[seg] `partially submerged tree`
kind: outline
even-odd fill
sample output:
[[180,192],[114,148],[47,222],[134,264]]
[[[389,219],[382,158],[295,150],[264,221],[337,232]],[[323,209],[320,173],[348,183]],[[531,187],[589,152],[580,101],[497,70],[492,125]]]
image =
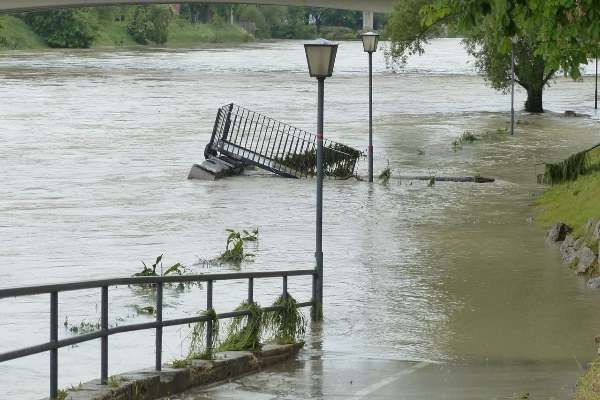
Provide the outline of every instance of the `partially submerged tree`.
[[[387,53],[395,63],[403,64],[410,55],[423,53],[425,44],[432,38],[438,36],[449,27],[458,31],[463,35],[467,51],[475,57],[477,69],[491,86],[498,90],[507,91],[510,85],[511,51],[511,40],[514,44],[516,82],[527,91],[526,112],[543,112],[543,91],[560,67],[568,60],[570,68],[566,69],[573,77],[578,77],[579,65],[586,60],[576,53],[583,50],[578,46],[561,46],[556,42],[548,41],[548,32],[552,32],[551,23],[548,18],[544,0],[505,0],[408,0],[397,4],[387,26],[387,31],[392,43]],[[575,0],[554,0],[554,2],[575,3]],[[582,0],[590,2],[595,0]]]

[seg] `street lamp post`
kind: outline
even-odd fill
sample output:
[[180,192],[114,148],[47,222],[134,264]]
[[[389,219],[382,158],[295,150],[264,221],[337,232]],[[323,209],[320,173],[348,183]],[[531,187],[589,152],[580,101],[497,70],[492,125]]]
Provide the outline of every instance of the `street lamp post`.
[[317,166],[316,231],[316,249],[315,253],[317,282],[313,300],[318,304],[314,307],[313,320],[322,320],[323,291],[323,262],[322,239],[322,219],[323,197],[323,126],[324,104],[324,83],[325,79],[332,76],[338,47],[338,44],[322,39],[304,45],[307,59],[310,76],[316,78],[318,82],[318,107],[317,130]]
[[373,153],[372,138],[373,134],[372,109],[372,85],[372,59],[373,53],[377,51],[379,38],[379,34],[372,32],[362,33],[362,38],[364,51],[369,54],[369,137],[368,156],[368,160],[369,182],[373,182]]

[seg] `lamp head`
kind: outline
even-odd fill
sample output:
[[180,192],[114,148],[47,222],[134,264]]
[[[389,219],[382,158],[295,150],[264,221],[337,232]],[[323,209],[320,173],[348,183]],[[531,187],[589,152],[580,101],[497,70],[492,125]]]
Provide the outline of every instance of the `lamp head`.
[[332,76],[338,47],[338,43],[331,42],[324,39],[318,39],[314,41],[304,44],[310,76],[318,78],[326,78]]
[[362,34],[361,35],[361,39],[362,38],[364,51],[370,53],[376,52],[378,47],[379,38],[380,34],[373,32],[367,32]]

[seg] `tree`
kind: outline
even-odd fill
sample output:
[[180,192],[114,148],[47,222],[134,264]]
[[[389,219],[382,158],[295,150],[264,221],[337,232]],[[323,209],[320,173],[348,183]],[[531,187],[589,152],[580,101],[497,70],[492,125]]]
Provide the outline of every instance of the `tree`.
[[171,9],[167,6],[151,5],[149,6],[140,6],[136,7],[133,18],[128,27],[128,31],[134,40],[140,44],[146,44],[150,41],[159,44],[164,44],[168,39],[168,28],[173,15]]
[[26,14],[24,19],[32,28],[50,47],[65,48],[89,48],[93,43],[97,35],[97,22],[90,10],[84,9],[61,9],[49,11]]
[[[476,67],[493,88],[505,91],[509,89],[511,60],[510,55],[511,41],[514,41],[517,83],[527,91],[526,112],[543,112],[543,90],[549,83],[558,69],[559,62],[548,62],[544,49],[547,45],[544,36],[544,18],[539,16],[540,10],[535,11],[531,2],[540,0],[499,1],[481,0],[438,0],[434,3],[428,0],[408,0],[397,5],[388,23],[387,31],[393,43],[387,52],[395,62],[402,64],[409,55],[422,53],[427,41],[438,34],[446,26],[452,26],[464,35],[464,43],[468,52],[476,58]],[[571,57],[573,49],[556,48],[560,60]],[[570,1],[568,0],[548,0],[552,1]]]

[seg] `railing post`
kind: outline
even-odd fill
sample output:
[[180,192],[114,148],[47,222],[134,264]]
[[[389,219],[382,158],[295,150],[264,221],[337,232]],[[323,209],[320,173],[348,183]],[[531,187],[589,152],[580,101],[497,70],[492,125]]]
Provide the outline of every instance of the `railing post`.
[[254,278],[252,277],[250,277],[248,281],[248,300],[247,298],[248,304],[252,304],[254,302],[253,293],[253,288]]
[[156,321],[157,325],[156,330],[156,352],[155,367],[156,371],[161,371],[162,363],[162,343],[163,329],[162,324],[163,318],[163,282],[157,284],[157,290],[156,297],[157,295],[156,308]]
[[[211,319],[207,321],[206,340],[206,350],[209,351],[212,349],[213,339],[212,335],[213,327],[213,320]],[[209,280],[207,283],[207,310],[213,310],[213,281]]]
[[319,311],[320,307],[317,294],[318,292],[318,274],[315,270],[315,272],[312,276],[312,302],[311,313],[312,321],[317,322],[315,321],[319,321]]
[[102,333],[101,342],[101,384],[106,385],[108,382],[108,286],[103,286],[101,289],[101,329]]
[[282,291],[283,298],[287,300],[288,294],[288,279],[287,275],[284,275],[283,278],[283,293]]
[[[50,342],[54,344],[58,341],[58,292],[52,292],[50,300]],[[58,348],[50,350],[50,399],[56,399],[58,392]]]

